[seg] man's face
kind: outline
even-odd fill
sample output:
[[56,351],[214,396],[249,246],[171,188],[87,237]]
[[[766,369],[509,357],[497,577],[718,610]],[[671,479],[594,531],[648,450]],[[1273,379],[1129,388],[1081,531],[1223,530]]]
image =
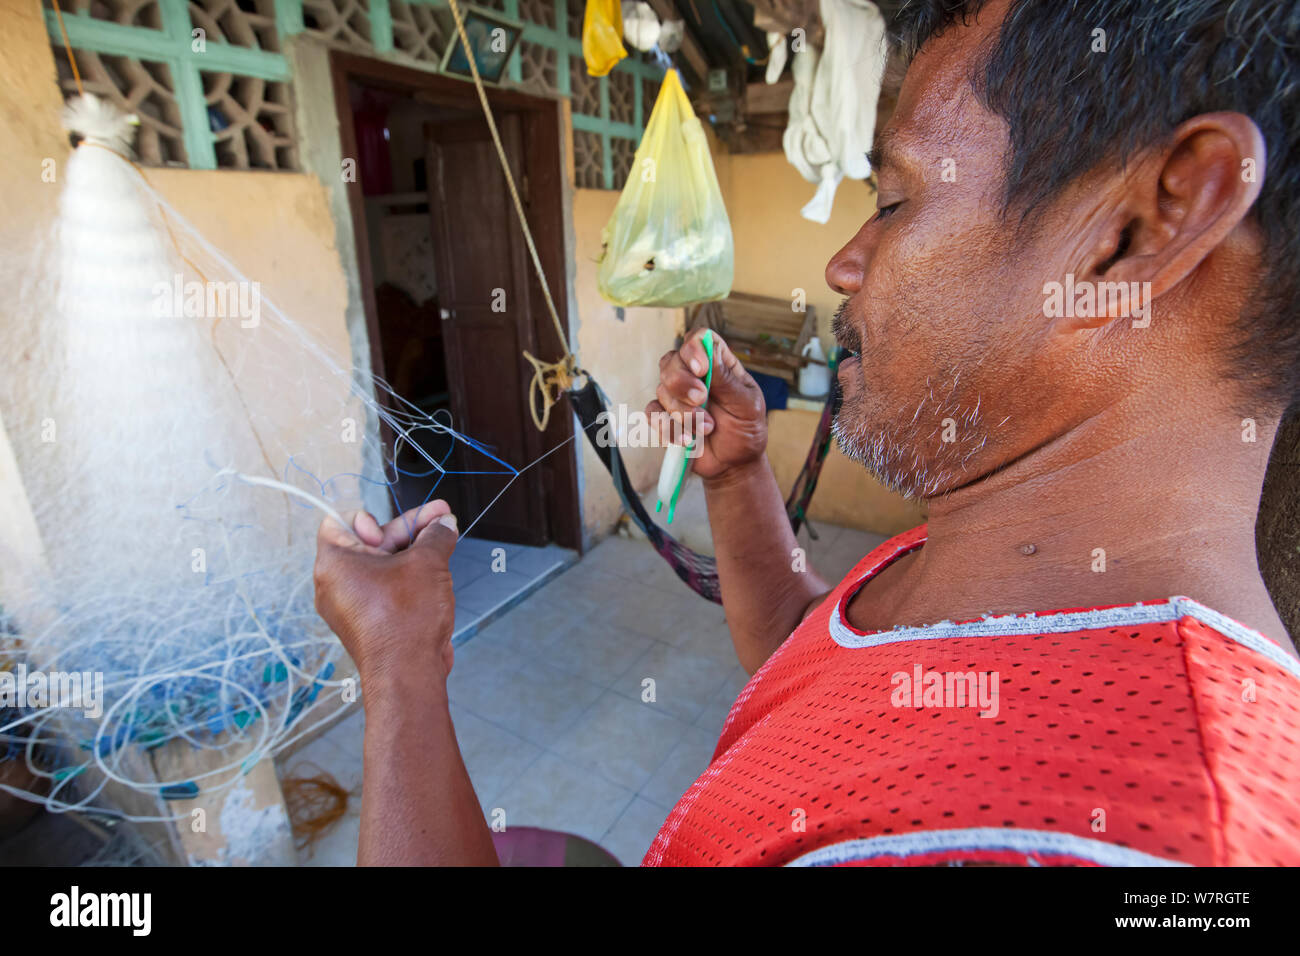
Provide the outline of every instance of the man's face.
[[971,27],[951,29],[930,43],[910,65],[893,118],[877,139],[878,212],[827,265],[828,284],[848,297],[836,317],[835,333],[840,344],[861,356],[842,362],[838,377],[845,397],[834,431],[845,454],[867,465],[884,483],[906,494],[928,497],[959,488],[1052,438],[1084,402],[1071,383],[1080,379],[1043,316],[1043,282],[1061,279],[1071,258],[1064,230],[1039,222],[1037,228],[1017,231],[1018,217],[1001,218],[1004,160],[1008,150],[1007,124],[980,104],[968,82],[979,44],[995,26],[999,13],[991,8]]

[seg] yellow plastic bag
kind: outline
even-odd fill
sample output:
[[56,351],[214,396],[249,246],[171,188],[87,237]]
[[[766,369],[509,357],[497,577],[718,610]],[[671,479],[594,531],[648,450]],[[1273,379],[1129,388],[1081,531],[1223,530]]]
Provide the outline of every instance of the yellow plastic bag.
[[724,298],[730,293],[734,268],[733,237],[703,129],[682,88],[675,70],[667,71],[626,184],[602,235],[603,252],[598,271],[598,289],[604,297],[615,305],[672,307]]
[[582,40],[583,55],[590,75],[597,77],[607,75],[627,53],[622,41],[622,20],[620,0],[588,0],[584,13]]

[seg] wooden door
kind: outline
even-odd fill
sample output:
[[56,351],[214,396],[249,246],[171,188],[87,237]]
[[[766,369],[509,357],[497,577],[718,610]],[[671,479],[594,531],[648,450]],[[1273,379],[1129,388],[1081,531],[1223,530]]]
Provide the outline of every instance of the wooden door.
[[[528,283],[530,264],[513,205],[486,122],[476,119],[426,125],[426,153],[434,253],[450,396],[456,430],[490,448],[496,456],[519,470],[542,454],[540,435],[532,424],[527,407],[530,368],[521,351],[537,352]],[[474,528],[473,536],[540,546],[547,541],[547,526],[541,469],[531,469],[510,482],[509,476],[480,474],[448,475],[444,480],[462,487],[466,513],[459,516],[462,529],[487,509]],[[521,123],[515,114],[499,115],[498,126],[516,183],[523,184]],[[501,470],[490,458],[459,443],[452,460],[458,472]]]

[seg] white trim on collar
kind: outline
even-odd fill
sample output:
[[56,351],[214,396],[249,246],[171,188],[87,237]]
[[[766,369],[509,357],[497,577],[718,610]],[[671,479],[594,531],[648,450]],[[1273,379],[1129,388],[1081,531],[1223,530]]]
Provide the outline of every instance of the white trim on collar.
[[890,630],[863,634],[851,629],[842,618],[841,608],[862,585],[861,581],[842,594],[832,610],[829,621],[830,636],[839,645],[848,648],[861,648],[917,640],[1061,633],[1175,621],[1190,616],[1266,658],[1300,679],[1300,661],[1263,635],[1188,597],[1174,596],[1163,602],[1143,603],[1093,610],[994,616],[986,615],[980,620],[961,623],[943,621],[932,625],[896,627]]
[[967,850],[976,851],[1009,850],[1022,853],[1072,857],[1108,866],[1185,866],[1189,864],[1148,854],[1112,843],[1055,831],[994,828],[968,828],[960,829],[904,833],[843,841],[803,854],[786,865],[800,867],[825,866],[889,856],[903,858],[926,853]]

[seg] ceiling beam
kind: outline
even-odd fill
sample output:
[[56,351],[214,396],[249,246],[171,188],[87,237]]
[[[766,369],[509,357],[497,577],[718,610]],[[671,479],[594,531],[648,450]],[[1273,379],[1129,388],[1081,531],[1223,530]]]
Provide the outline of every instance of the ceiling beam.
[[768,84],[764,82],[750,83],[746,85],[745,112],[749,114],[783,113],[787,111],[794,84],[792,79],[786,79],[773,84]]

